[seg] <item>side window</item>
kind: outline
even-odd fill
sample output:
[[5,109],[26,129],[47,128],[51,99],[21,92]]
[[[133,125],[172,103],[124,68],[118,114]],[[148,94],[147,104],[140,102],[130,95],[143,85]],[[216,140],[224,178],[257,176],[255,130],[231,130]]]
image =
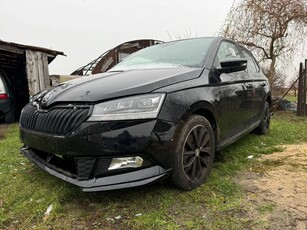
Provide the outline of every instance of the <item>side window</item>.
[[226,41],[222,41],[222,43],[221,43],[214,61],[214,65],[215,67],[219,67],[220,65],[220,61],[226,58],[241,58],[239,50],[235,44]]
[[246,57],[247,61],[247,71],[250,73],[255,73],[259,72],[259,68],[258,65],[257,65],[255,60],[252,55],[245,50],[242,49],[242,53],[245,59]]

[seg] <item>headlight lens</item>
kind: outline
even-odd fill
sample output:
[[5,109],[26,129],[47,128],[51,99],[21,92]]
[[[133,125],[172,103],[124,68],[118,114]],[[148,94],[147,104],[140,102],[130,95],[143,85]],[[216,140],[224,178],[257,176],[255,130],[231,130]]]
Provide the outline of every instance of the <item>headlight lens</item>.
[[87,121],[100,121],[121,120],[142,119],[155,118],[157,117],[163,103],[166,94],[145,94],[147,95],[142,95],[124,98],[110,101],[101,103],[94,106],[93,112],[91,116]]

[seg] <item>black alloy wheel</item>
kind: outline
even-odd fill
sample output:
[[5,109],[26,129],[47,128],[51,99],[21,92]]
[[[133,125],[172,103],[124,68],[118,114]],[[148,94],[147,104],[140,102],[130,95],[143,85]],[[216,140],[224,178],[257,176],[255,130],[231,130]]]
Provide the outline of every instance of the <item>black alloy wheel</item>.
[[7,125],[8,124],[15,122],[15,105],[12,103],[10,110],[5,114],[4,115],[4,121]]
[[213,162],[215,150],[215,138],[213,130],[211,125],[207,119],[201,116],[197,115],[192,115],[186,122],[185,126],[182,128],[178,142],[176,154],[174,164],[173,170],[172,179],[175,185],[180,188],[186,190],[191,190],[197,187],[205,182],[209,175]]
[[264,125],[267,131],[269,130],[270,124],[270,119],[271,115],[270,112],[270,108],[268,104],[266,107],[265,105],[264,119],[263,117],[264,121]]
[[189,181],[193,182],[197,182],[208,168],[210,160],[212,149],[212,141],[208,130],[205,126],[201,125],[197,125],[191,130],[187,137],[185,141],[182,157],[184,158],[182,159],[184,171],[185,176]]
[[270,128],[270,122],[271,116],[270,105],[268,101],[266,101],[264,105],[264,107],[263,116],[259,125],[255,130],[256,133],[260,135],[264,135],[268,133]]

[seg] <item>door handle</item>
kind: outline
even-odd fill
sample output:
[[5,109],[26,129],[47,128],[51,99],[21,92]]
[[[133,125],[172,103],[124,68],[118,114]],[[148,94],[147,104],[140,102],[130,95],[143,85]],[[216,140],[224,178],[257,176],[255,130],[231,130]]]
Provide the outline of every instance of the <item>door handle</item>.
[[253,88],[253,84],[248,84],[247,83],[246,88],[249,89]]

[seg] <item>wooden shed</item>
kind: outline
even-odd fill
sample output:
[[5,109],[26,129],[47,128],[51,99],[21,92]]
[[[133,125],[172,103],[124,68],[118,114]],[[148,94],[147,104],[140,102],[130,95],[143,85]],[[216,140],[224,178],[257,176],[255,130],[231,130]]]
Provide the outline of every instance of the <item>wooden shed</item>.
[[4,41],[0,40],[0,69],[5,72],[13,86],[15,94],[16,102],[16,113],[17,117],[23,107],[29,100],[30,95],[34,95],[38,92],[51,86],[51,82],[49,77],[48,64],[52,62],[57,55],[64,55],[64,52],[39,47],[20,44],[9,42]]

